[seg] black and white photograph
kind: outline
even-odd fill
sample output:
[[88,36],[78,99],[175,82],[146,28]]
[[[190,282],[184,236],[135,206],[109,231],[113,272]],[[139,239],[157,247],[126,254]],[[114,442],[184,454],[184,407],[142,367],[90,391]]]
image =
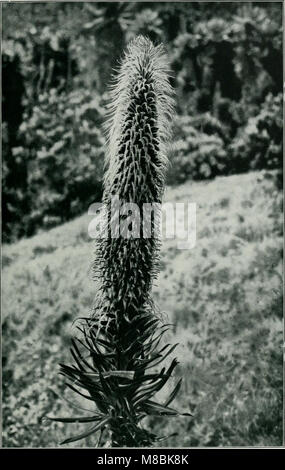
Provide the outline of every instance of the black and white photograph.
[[[283,447],[283,353],[283,2],[79,1],[2,1],[1,5],[2,25],[2,61],[1,74],[2,112],[2,250],[1,255],[2,449],[125,449],[183,449],[231,448],[276,448]],[[188,464],[187,458],[174,453],[170,464]],[[163,460],[145,455],[142,463],[165,464]],[[93,462],[129,466],[129,461],[111,461]]]

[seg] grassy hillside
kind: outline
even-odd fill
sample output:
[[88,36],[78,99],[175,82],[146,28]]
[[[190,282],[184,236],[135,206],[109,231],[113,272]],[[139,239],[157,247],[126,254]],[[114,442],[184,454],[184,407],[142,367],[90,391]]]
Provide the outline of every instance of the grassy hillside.
[[[153,419],[148,424],[163,436],[177,431],[178,435],[162,443],[166,446],[179,446],[282,445],[282,221],[281,208],[282,194],[275,189],[274,175],[267,173],[252,173],[222,178],[203,183],[187,183],[174,189],[168,188],[165,197],[166,202],[197,202],[197,244],[193,250],[179,250],[174,239],[163,242],[161,261],[162,270],[154,288],[154,295],[166,318],[175,324],[168,340],[181,343],[176,353],[180,363],[176,374],[184,378],[183,387],[176,401],[177,408],[194,413],[194,418]],[[57,364],[70,359],[69,344],[73,319],[87,313],[92,305],[95,288],[90,278],[93,243],[88,236],[87,228],[92,216],[85,215],[71,222],[13,245],[3,247],[2,310],[3,314],[4,398],[3,410],[4,426],[4,446],[57,447],[59,441],[76,431],[76,425],[40,422],[45,413],[66,416],[71,413],[72,407],[56,395],[63,393],[64,387],[57,373]],[[89,438],[76,446],[93,446],[96,438]],[[86,407],[86,403],[77,401],[78,406]]]

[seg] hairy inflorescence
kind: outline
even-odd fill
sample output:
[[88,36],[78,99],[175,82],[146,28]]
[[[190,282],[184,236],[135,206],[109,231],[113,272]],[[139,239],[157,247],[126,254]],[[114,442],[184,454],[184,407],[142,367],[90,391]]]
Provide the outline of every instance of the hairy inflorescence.
[[161,45],[155,47],[149,40],[139,35],[128,47],[112,84],[110,94],[109,116],[106,125],[107,136],[106,161],[103,202],[105,207],[102,225],[107,235],[97,240],[93,270],[97,291],[92,315],[81,320],[78,326],[81,336],[73,339],[72,355],[74,359],[74,366],[61,365],[61,373],[68,379],[67,386],[95,404],[94,416],[86,418],[67,418],[62,421],[93,422],[93,426],[81,435],[70,438],[64,442],[71,442],[98,431],[108,431],[111,447],[149,446],[160,439],[147,429],[143,428],[141,421],[145,416],[175,416],[179,413],[170,406],[181,385],[180,380],[166,401],[160,404],[153,397],[167,382],[178,362],[174,358],[168,368],[158,369],[159,364],[174,350],[175,346],[160,343],[168,326],[162,322],[151,298],[151,287],[159,268],[158,261],[160,242],[155,235],[156,220],[151,220],[148,237],[143,236],[142,218],[131,219],[130,224],[138,224],[135,237],[133,225],[128,237],[123,236],[119,230],[120,217],[126,220],[128,227],[128,213],[119,213],[119,208],[111,211],[112,197],[123,203],[135,203],[141,215],[144,203],[161,203],[167,162],[167,150],[171,128],[171,120],[173,112],[173,91],[170,85],[167,59]]

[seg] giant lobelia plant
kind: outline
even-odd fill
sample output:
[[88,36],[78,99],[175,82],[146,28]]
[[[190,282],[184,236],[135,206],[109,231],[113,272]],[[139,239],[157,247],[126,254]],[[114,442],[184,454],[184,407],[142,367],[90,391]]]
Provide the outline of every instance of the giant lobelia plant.
[[152,217],[147,229],[142,222],[145,204],[161,203],[167,159],[166,155],[173,107],[173,92],[168,79],[168,64],[162,45],[155,47],[150,40],[140,36],[130,43],[124,56],[111,89],[110,112],[107,124],[108,140],[103,200],[104,206],[101,222],[101,236],[97,241],[93,272],[98,288],[93,311],[90,317],[81,319],[77,327],[81,336],[73,339],[71,352],[74,360],[74,366],[61,365],[61,372],[67,379],[67,386],[96,405],[91,417],[59,418],[50,418],[58,421],[92,423],[91,427],[80,435],[66,439],[64,443],[72,442],[97,432],[107,433],[107,439],[112,447],[148,447],[161,439],[142,426],[142,420],[147,416],[175,416],[180,414],[170,406],[182,384],[180,380],[163,404],[156,401],[155,396],[167,382],[178,362],[174,358],[168,368],[158,369],[159,364],[174,350],[176,345],[161,344],[161,340],[169,325],[163,323],[151,298],[151,285],[158,271],[159,240],[157,233],[158,217]]

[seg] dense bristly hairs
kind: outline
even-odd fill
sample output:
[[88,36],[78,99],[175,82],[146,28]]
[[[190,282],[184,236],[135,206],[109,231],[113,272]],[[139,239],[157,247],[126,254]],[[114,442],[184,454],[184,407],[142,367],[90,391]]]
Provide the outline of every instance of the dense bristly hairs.
[[[152,216],[147,238],[143,223],[143,203],[161,203],[167,160],[167,147],[170,131],[173,106],[173,92],[168,79],[168,63],[161,45],[155,47],[150,40],[140,36],[130,43],[120,65],[110,91],[109,118],[106,125],[108,137],[103,201],[104,205],[101,223],[102,236],[97,242],[93,271],[97,289],[93,312],[90,318],[81,319],[79,329],[83,337],[74,339],[71,351],[75,362],[73,366],[61,365],[61,373],[68,379],[67,386],[94,403],[97,407],[92,417],[85,418],[53,418],[67,422],[93,422],[93,426],[81,435],[70,438],[63,442],[71,442],[96,432],[106,430],[111,447],[150,446],[160,439],[142,426],[141,421],[146,415],[160,415],[175,416],[179,413],[169,406],[180,388],[181,380],[164,403],[160,404],[151,398],[164,386],[177,364],[177,359],[173,360],[168,368],[158,371],[157,367],[176,347],[169,344],[160,345],[160,341],[168,326],[162,323],[150,296],[152,283],[158,271],[158,259],[159,243],[156,218]],[[138,211],[137,215],[122,212],[120,204],[135,203]],[[122,234],[123,225],[127,230]]]

